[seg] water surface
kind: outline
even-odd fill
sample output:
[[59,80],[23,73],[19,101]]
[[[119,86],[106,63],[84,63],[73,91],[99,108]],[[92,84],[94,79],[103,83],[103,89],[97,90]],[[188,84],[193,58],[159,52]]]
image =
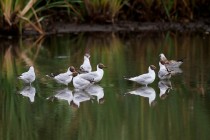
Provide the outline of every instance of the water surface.
[[[186,140],[203,139],[201,140],[209,139],[210,125],[210,76],[209,72],[210,66],[209,62],[210,58],[210,37],[207,35],[192,33],[177,34],[168,32],[169,33],[141,33],[137,34],[91,33],[85,33],[51,36],[43,38],[34,37],[23,39],[1,39],[0,50],[0,110],[1,114],[0,119],[0,135],[1,139],[33,140],[48,139],[56,140],[61,139],[65,139],[78,140],[82,139],[91,140],[137,140],[141,139],[156,140],[182,139]],[[87,50],[90,50],[92,67],[95,71],[97,63],[102,62],[109,68],[105,69],[104,77],[101,82],[93,88],[98,90],[91,95],[86,92],[73,92],[72,82],[68,87],[59,84],[44,75],[54,72],[64,72],[71,64],[78,68],[83,63],[83,56]],[[147,88],[137,84],[124,80],[123,77],[135,76],[147,72],[149,65],[153,64],[159,69],[158,62],[160,53],[164,53],[166,57],[176,59],[185,58],[184,63],[181,67],[182,73],[175,75],[168,81],[161,81],[157,76],[155,81]],[[20,74],[28,70],[29,65],[34,65],[37,77],[33,85],[29,88],[16,78]],[[61,92],[67,95],[67,100],[62,99],[58,99]],[[132,93],[140,91],[139,95],[129,94]],[[171,89],[166,89],[171,82]],[[145,94],[142,90],[150,92]],[[81,96],[83,100],[77,101]],[[162,90],[160,93],[160,86]]]

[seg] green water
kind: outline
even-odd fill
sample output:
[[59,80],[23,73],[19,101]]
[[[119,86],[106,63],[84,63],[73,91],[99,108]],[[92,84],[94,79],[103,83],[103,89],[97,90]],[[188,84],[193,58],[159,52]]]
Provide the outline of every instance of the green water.
[[[0,139],[5,140],[45,140],[49,139],[54,140],[118,140],[176,140],[180,139],[187,140],[206,140],[210,139],[210,76],[209,72],[210,66],[210,36],[202,34],[185,33],[181,34],[169,33],[116,34],[112,33],[81,33],[79,34],[63,35],[51,36],[43,38],[30,37],[22,39],[6,39],[2,37],[0,45],[0,135]],[[53,97],[60,90],[64,90],[76,97],[72,83],[67,87],[59,84],[44,75],[54,72],[65,72],[69,66],[73,65],[78,68],[83,63],[83,56],[87,48],[90,49],[91,56],[90,60],[94,71],[99,62],[103,63],[108,67],[105,71],[102,81],[97,85],[100,89],[101,97],[85,95],[87,99],[79,105],[71,103],[69,104],[67,100],[60,100]],[[137,95],[127,94],[129,92],[143,87],[139,85],[125,80],[124,81],[123,77],[135,76],[147,72],[148,66],[153,64],[157,67],[156,74],[159,68],[158,64],[160,53],[164,53],[166,57],[175,59],[184,58],[184,62],[181,67],[182,73],[174,76],[170,79],[172,89],[167,91],[167,93],[160,96],[160,91],[158,84],[160,81],[158,77],[149,87],[152,91],[152,104],[150,104],[148,98]],[[21,95],[25,85],[15,77],[28,70],[29,65],[33,65],[37,76],[35,81],[32,85],[32,90],[31,98]]]

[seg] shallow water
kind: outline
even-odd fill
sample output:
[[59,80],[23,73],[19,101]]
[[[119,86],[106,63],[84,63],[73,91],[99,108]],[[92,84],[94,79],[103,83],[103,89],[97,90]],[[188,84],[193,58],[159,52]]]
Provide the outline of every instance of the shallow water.
[[[210,125],[210,76],[209,72],[210,66],[209,62],[210,58],[210,36],[202,34],[193,34],[187,33],[179,34],[169,33],[116,34],[112,33],[85,33],[66,35],[51,36],[44,38],[8,39],[2,39],[0,46],[0,109],[1,114],[0,119],[0,139],[34,140],[45,139],[51,139],[53,140],[64,139],[109,140],[135,140],[140,139],[157,140],[182,139],[186,140],[203,139],[201,140],[209,139]],[[78,68],[83,61],[83,56],[89,48],[91,56],[90,60],[94,70],[99,62],[104,63],[108,67],[105,71],[102,81],[93,88],[98,89],[96,93],[88,94],[88,92],[73,92],[72,82],[68,87],[59,84],[44,75],[57,71],[62,72],[66,71],[69,66],[73,65]],[[180,70],[183,72],[174,76],[168,81],[161,81],[157,76],[155,81],[146,88],[137,84],[124,80],[123,77],[135,76],[147,72],[148,66],[152,64],[157,66],[156,74],[159,68],[158,63],[160,53],[164,53],[166,57],[176,59],[185,58]],[[37,75],[36,80],[30,88],[26,86],[16,78],[20,74],[28,70],[29,65],[34,65]],[[61,92],[65,93],[69,100],[58,99],[54,96]],[[141,92],[137,95],[130,94],[132,90],[137,92],[142,90],[150,93]],[[171,83],[171,90],[165,86]],[[159,86],[163,86],[160,94]]]

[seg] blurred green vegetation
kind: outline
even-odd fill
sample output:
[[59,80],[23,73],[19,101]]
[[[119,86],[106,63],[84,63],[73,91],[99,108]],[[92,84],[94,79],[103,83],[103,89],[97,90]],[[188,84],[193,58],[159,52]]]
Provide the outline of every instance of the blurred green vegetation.
[[191,21],[200,20],[208,21],[210,16],[210,9],[208,0],[145,0],[2,0],[0,3],[0,32],[5,33],[12,34],[16,34],[21,33],[26,30],[34,30],[41,34],[45,34],[45,31],[52,29],[55,22],[86,23],[114,23],[118,21],[135,21],[139,22],[156,21],[179,22],[183,23],[187,23]]

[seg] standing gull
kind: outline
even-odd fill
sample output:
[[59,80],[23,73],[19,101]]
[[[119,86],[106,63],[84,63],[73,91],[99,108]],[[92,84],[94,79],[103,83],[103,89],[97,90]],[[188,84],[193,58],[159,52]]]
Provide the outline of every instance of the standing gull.
[[155,80],[155,77],[156,75],[154,70],[157,68],[153,65],[150,65],[148,69],[148,73],[140,75],[135,77],[129,78],[124,78],[127,80],[133,81],[146,86],[151,83]]
[[86,53],[84,56],[84,60],[82,66],[81,64],[80,69],[81,73],[88,73],[92,71],[92,69],[89,58],[90,58],[90,54]]
[[28,84],[28,82],[31,86],[31,84],[35,79],[35,75],[34,68],[35,67],[31,66],[28,71],[21,74],[18,78],[19,79],[23,80],[24,82]]

